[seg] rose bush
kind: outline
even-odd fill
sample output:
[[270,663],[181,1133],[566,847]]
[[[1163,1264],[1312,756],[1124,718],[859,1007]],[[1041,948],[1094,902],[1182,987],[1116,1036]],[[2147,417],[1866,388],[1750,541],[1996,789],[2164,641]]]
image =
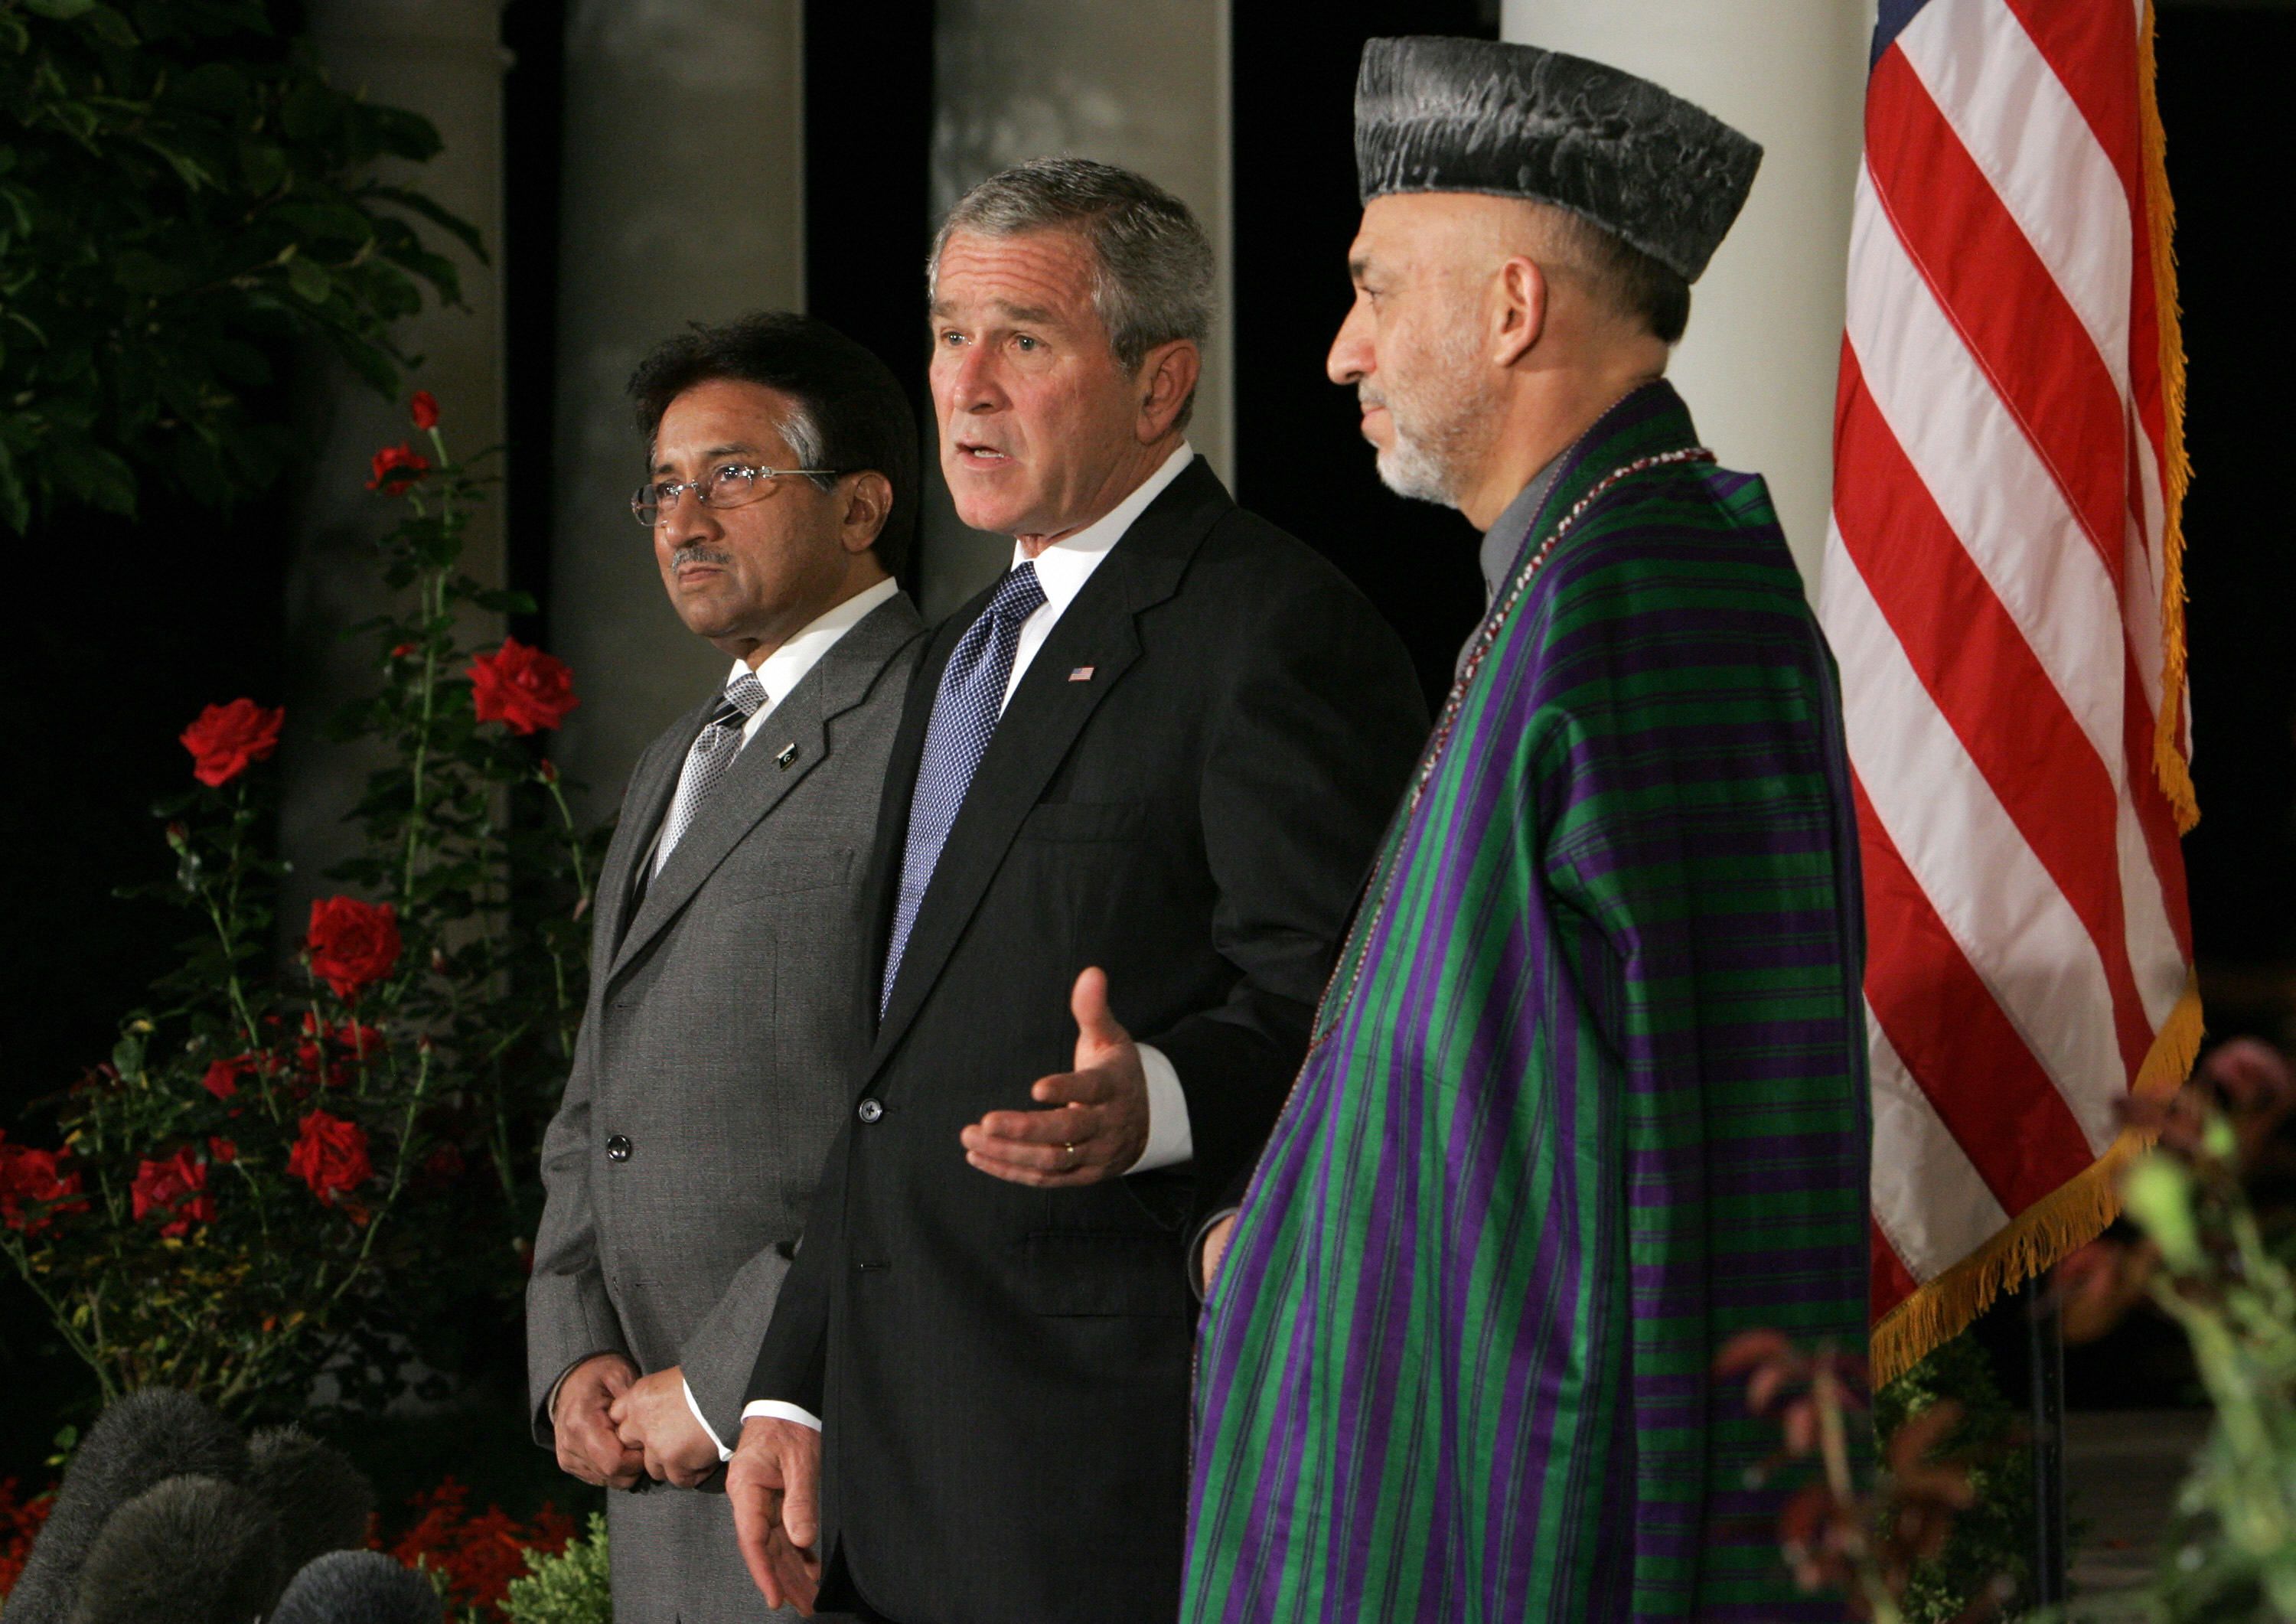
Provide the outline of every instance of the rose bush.
[[[52,1101],[53,1135],[0,1136],[0,1248],[94,1377],[97,1401],[152,1383],[187,1389],[239,1418],[302,1415],[320,1370],[345,1405],[378,1406],[406,1389],[412,1363],[455,1370],[464,1338],[514,1334],[529,1236],[539,1214],[538,1142],[567,1067],[584,995],[584,923],[605,832],[580,827],[531,738],[573,707],[571,675],[539,650],[468,637],[486,617],[531,609],[520,596],[484,588],[460,571],[462,537],[483,480],[448,456],[430,401],[410,406],[430,451],[390,461],[421,474],[395,493],[405,504],[381,547],[381,568],[406,606],[374,625],[376,685],[333,729],[374,770],[357,810],[362,847],[311,906],[299,952],[280,962],[273,906],[285,866],[270,854],[273,756],[283,713],[245,699],[208,707],[184,733],[194,786],[157,808],[174,879],[147,889],[183,905],[201,927],[185,958],[124,1021],[111,1055]],[[481,698],[478,670],[498,676],[504,699]]]

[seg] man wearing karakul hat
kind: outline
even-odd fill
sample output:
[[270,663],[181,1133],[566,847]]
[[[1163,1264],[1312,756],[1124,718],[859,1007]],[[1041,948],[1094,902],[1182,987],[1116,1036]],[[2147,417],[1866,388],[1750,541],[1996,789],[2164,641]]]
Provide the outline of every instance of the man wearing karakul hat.
[[1383,479],[1402,494],[1456,505],[1480,529],[1490,601],[1362,902],[1293,1094],[1233,1218],[1210,1227],[1184,1620],[1789,1620],[1841,1617],[1841,1601],[1798,1592],[1775,1548],[1776,1498],[1749,1480],[1776,1436],[1710,1374],[1718,1348],[1751,1327],[1854,1349],[1866,1336],[1867,1115],[1857,846],[1834,676],[1760,478],[1719,470],[1662,373],[1697,277],[1748,193],[1759,148],[1698,109],[1631,75],[1530,46],[1429,38],[1371,42],[1357,90],[1357,148],[1365,214],[1349,260],[1357,296],[1329,358],[1333,380],[1357,388]]

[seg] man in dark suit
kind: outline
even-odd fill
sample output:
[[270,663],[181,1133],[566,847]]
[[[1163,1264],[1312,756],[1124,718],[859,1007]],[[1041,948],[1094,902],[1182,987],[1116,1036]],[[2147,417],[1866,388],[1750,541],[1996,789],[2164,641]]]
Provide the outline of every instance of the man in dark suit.
[[1168,1620],[1177,1603],[1193,1311],[1183,1253],[1198,1203],[1251,1161],[1302,1055],[1313,1010],[1370,853],[1426,729],[1401,644],[1356,590],[1306,546],[1240,509],[1183,439],[1211,303],[1210,245],[1183,204],[1133,174],[1059,159],[1011,169],[968,193],[940,234],[931,274],[934,391],[944,471],[966,522],[1015,537],[1013,568],[931,638],[894,747],[865,910],[876,954],[868,990],[881,1018],[753,1376],[728,1488],[749,1566],[767,1597],[852,1606],[906,1624]]
[[843,1087],[868,1031],[855,890],[871,862],[884,767],[923,627],[891,578],[914,535],[920,488],[914,422],[903,390],[879,360],[820,323],[772,314],[670,340],[631,382],[652,471],[634,498],[672,603],[686,626],[734,660],[726,683],[662,734],[636,767],[600,883],[588,1005],[563,1102],[544,1144],[545,1202],[527,1300],[535,1433],[577,1477],[627,1489],[664,1479],[676,1489],[609,1497],[614,1612],[622,1624],[724,1624],[768,1616],[736,1556],[726,1499],[688,1491],[719,1467],[826,1148],[848,1111]]

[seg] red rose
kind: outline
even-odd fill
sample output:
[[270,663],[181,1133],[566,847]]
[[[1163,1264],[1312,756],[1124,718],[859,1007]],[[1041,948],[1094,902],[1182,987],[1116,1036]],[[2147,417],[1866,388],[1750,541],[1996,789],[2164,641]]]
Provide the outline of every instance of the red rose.
[[438,402],[429,390],[418,390],[411,398],[409,404],[410,415],[414,427],[419,431],[429,431],[435,428],[439,419]]
[[219,1102],[235,1096],[241,1079],[252,1073],[256,1058],[247,1054],[225,1059],[218,1059],[209,1063],[201,1080],[201,1086]]
[[402,496],[430,471],[431,464],[407,442],[398,446],[383,447],[376,452],[372,461],[368,488],[381,490],[386,495]]
[[139,1221],[155,1210],[167,1219],[159,1229],[163,1239],[186,1234],[193,1223],[211,1223],[216,1216],[213,1198],[205,1193],[207,1165],[193,1159],[187,1146],[163,1161],[142,1161],[132,1185],[132,1217]]
[[501,721],[521,735],[558,726],[565,715],[581,703],[573,692],[570,669],[562,660],[507,637],[497,654],[475,657],[469,669],[477,718],[481,721]]
[[395,660],[411,657],[417,650],[417,645],[410,642],[403,642],[393,646],[389,652],[389,657]]
[[230,1163],[235,1161],[238,1152],[235,1143],[228,1138],[219,1136],[209,1136],[207,1141],[211,1159],[217,1163]]
[[180,741],[194,758],[194,776],[202,783],[217,788],[237,775],[253,762],[268,759],[275,750],[283,718],[283,707],[266,709],[242,697],[225,706],[209,705],[180,736]]
[[[81,1195],[81,1176],[78,1173],[60,1174],[59,1165],[65,1152],[4,1144],[5,1133],[0,1133],[0,1220],[9,1227],[33,1233],[47,1227],[57,1213],[86,1211],[86,1201],[71,1199]],[[23,1210],[27,1202],[44,1204],[48,1210],[36,1216],[28,1216]]]
[[299,1140],[287,1158],[287,1173],[306,1182],[321,1202],[332,1206],[338,1193],[350,1192],[368,1180],[373,1173],[365,1132],[357,1124],[316,1109],[300,1118]]
[[397,964],[402,947],[394,908],[390,905],[370,905],[345,896],[316,899],[312,902],[307,943],[313,974],[326,983],[338,997],[351,1001],[365,988],[386,977]]
[[354,1060],[364,1061],[381,1054],[383,1047],[382,1035],[377,1029],[353,1021],[337,1027],[331,1035],[333,1040],[343,1047]]

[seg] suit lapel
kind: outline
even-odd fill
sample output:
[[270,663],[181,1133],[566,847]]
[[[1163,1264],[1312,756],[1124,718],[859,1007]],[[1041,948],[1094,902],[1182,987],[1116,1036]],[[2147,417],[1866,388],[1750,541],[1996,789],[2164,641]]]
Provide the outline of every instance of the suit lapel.
[[[919,620],[906,597],[898,596],[881,605],[841,637],[759,726],[645,890],[611,964],[609,978],[620,974],[681,909],[734,847],[829,755],[829,722],[862,702],[887,662],[920,633]],[[634,861],[652,849],[650,836]],[[668,775],[674,788],[677,772]]]
[[[1092,716],[1141,652],[1136,617],[1173,595],[1204,535],[1234,503],[1200,457],[1153,502],[1098,566],[1034,657],[996,729],[947,838],[918,913],[866,1069],[873,1077],[897,1046],[973,914],[1023,822]],[[889,778],[889,805],[898,785],[901,840],[885,830],[891,865],[879,881],[897,887],[908,801],[914,784],[931,698],[957,636],[987,603],[984,595],[934,638],[930,674],[922,670]],[[1070,672],[1092,666],[1090,681],[1070,682]],[[882,977],[882,931],[876,963]]]
[[690,709],[642,759],[600,875],[596,895],[598,939],[606,945],[605,961],[595,967],[602,973],[618,959],[631,915],[637,865],[648,860],[693,740],[718,701],[714,695]]

